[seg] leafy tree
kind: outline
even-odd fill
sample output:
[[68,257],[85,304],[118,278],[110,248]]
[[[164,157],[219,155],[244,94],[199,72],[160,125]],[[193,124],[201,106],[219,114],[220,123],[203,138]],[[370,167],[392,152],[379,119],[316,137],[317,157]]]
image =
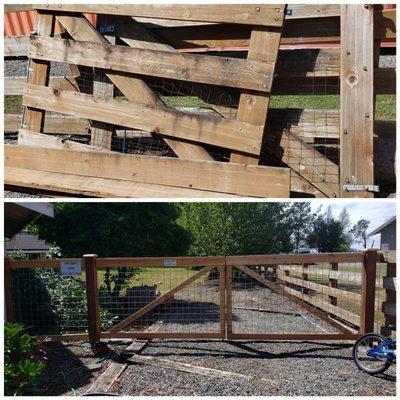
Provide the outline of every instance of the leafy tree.
[[346,225],[343,221],[343,215],[338,219],[334,219],[330,206],[324,214],[319,214],[312,224],[312,230],[307,237],[307,241],[310,247],[317,248],[319,252],[335,252],[348,251],[351,244],[351,236],[346,231]]
[[292,237],[295,250],[299,248],[303,245],[306,244],[306,240],[311,231],[313,222],[315,219],[319,210],[315,213],[312,212],[310,203],[304,202],[299,202],[295,203],[292,203],[289,209],[289,222],[292,229]]
[[181,205],[181,215],[178,221],[180,225],[190,232],[192,241],[189,251],[191,255],[232,255],[289,252],[292,247],[290,239],[291,229],[288,223],[288,206],[284,203],[186,203]]
[[363,219],[361,219],[354,225],[350,231],[351,234],[355,241],[359,243],[362,243],[365,249],[367,246],[367,231],[369,227],[370,223],[370,221]]

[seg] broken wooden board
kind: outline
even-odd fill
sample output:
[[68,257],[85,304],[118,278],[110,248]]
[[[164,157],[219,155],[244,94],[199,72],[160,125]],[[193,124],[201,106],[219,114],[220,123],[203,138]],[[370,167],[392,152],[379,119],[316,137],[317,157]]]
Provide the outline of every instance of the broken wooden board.
[[115,381],[122,373],[126,368],[128,364],[121,364],[113,361],[104,372],[104,373],[99,376],[90,388],[86,391],[85,395],[94,394],[92,395],[99,394],[106,394],[111,387]]
[[[142,352],[150,343],[152,339],[135,339],[128,347],[123,350],[123,354],[127,355],[138,354]],[[144,331],[149,332],[159,332],[162,327],[165,321],[159,320],[155,322]]]
[[5,145],[5,166],[10,167],[68,174],[97,178],[113,179],[130,182],[139,182],[180,188],[193,189],[247,196],[262,197],[289,197],[290,173],[288,168],[281,168],[257,166],[248,166],[230,163],[222,163],[210,161],[192,161],[163,157],[137,156],[108,152],[92,152],[39,148],[26,146]]

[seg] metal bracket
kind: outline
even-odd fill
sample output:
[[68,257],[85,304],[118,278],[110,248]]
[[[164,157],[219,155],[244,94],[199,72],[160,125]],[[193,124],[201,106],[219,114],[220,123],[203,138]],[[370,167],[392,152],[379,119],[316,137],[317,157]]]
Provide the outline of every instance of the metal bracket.
[[379,186],[377,185],[357,185],[345,184],[347,185],[343,185],[343,190],[348,191],[362,191],[375,192],[379,192]]
[[105,34],[114,33],[115,29],[115,26],[113,25],[109,25],[111,26],[100,26],[99,29],[99,33],[101,34]]
[[292,15],[293,11],[292,9],[287,8],[286,11],[286,13],[284,14],[288,15]]
[[38,32],[36,28],[35,28],[30,32],[30,36],[37,36],[38,34]]

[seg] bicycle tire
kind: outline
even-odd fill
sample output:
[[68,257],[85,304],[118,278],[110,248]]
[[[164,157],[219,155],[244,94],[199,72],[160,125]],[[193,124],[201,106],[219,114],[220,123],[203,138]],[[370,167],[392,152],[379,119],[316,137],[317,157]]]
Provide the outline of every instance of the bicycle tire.
[[357,350],[359,343],[367,338],[376,338],[385,341],[388,339],[384,336],[379,334],[372,333],[368,333],[359,338],[356,342],[353,347],[353,359],[357,367],[362,371],[368,373],[372,375],[382,373],[384,372],[390,367],[391,363],[382,361],[385,363],[382,367],[374,369],[369,369],[363,366],[358,359],[357,354]]

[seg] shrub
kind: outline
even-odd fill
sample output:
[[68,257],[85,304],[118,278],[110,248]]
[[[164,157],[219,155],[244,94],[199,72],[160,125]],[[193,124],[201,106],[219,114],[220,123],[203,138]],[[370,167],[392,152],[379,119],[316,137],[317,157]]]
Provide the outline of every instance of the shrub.
[[31,393],[39,383],[40,376],[45,366],[43,363],[35,360],[34,351],[37,339],[24,332],[23,326],[19,324],[6,323],[4,335],[4,364],[5,386],[5,396],[12,396],[21,395]]

